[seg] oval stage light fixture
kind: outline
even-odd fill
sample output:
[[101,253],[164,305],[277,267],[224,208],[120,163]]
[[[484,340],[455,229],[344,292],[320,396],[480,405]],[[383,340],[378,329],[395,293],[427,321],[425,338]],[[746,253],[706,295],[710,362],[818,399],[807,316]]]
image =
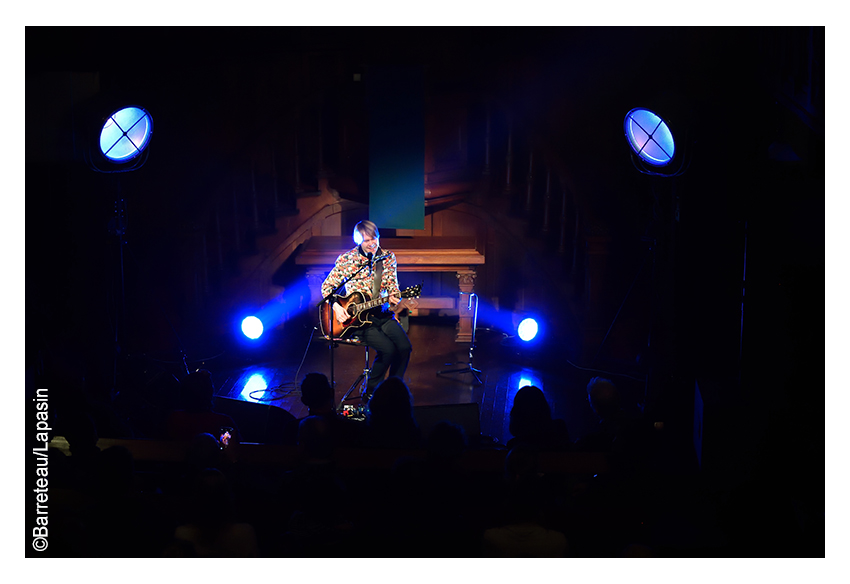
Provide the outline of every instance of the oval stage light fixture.
[[675,156],[675,144],[673,136],[667,123],[660,117],[648,109],[636,108],[628,112],[625,118],[624,127],[627,140],[635,154],[648,164],[659,167],[669,164]]
[[263,333],[264,328],[261,320],[255,316],[250,316],[243,319],[241,327],[243,334],[250,339],[255,340],[259,338]]
[[131,160],[140,154],[148,146],[152,133],[152,119],[149,113],[142,108],[135,106],[129,106],[116,111],[107,118],[100,130],[99,143],[100,151],[105,158],[114,163],[123,163]]
[[532,318],[526,318],[521,321],[517,329],[517,333],[521,340],[528,342],[534,339],[538,333],[539,327],[537,321]]

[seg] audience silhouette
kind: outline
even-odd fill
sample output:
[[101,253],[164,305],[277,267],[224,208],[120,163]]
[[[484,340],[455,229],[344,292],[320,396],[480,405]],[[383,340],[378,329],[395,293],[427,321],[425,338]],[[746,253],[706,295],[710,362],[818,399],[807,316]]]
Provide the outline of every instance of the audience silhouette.
[[467,440],[463,428],[446,421],[437,423],[424,441],[424,453],[400,457],[393,466],[389,480],[383,485],[379,496],[374,499],[383,503],[376,509],[382,516],[373,519],[381,524],[381,546],[395,556],[432,557],[468,557],[476,554],[481,532],[476,529],[477,509],[458,493],[475,492],[475,487],[468,471],[463,467],[462,460],[467,447]]
[[590,406],[598,418],[597,429],[576,441],[575,450],[586,451],[617,452],[622,454],[638,456],[646,451],[651,434],[651,427],[643,421],[639,412],[623,409],[621,393],[611,380],[595,376],[587,384],[587,395]]
[[597,428],[574,443],[575,451],[605,453],[610,466],[609,472],[588,481],[586,492],[582,493],[581,504],[597,512],[584,517],[582,530],[593,536],[587,540],[595,544],[589,547],[584,541],[580,543],[585,554],[608,556],[647,552],[644,545],[646,520],[660,490],[651,488],[652,482],[646,473],[646,463],[651,454],[652,426],[644,423],[640,412],[624,409],[622,393],[611,380],[600,377],[592,377],[586,387],[588,401],[598,420]]
[[567,537],[560,531],[545,525],[544,516],[547,511],[551,511],[552,499],[537,465],[538,450],[533,447],[516,447],[509,452],[505,459],[503,478],[505,520],[501,524],[484,530],[482,541],[482,554],[486,557],[521,558],[534,557],[566,557],[569,548]]
[[356,447],[361,446],[364,439],[365,427],[363,423],[352,419],[346,418],[337,412],[334,397],[334,391],[325,375],[320,373],[308,373],[301,384],[301,401],[308,409],[308,416],[312,418],[319,418],[326,423],[320,425],[319,420],[315,420],[310,424],[310,433],[303,433],[299,423],[298,438],[298,443],[302,444],[305,436],[313,436],[317,439],[321,438],[329,441],[328,447],[332,448],[337,446]]
[[[624,407],[622,394],[610,380],[596,377],[587,384],[588,401],[599,422],[595,430],[574,443],[574,451],[595,452],[601,455],[572,454],[564,421],[555,419],[542,389],[529,385],[516,392],[510,412],[508,449],[470,450],[463,428],[443,420],[424,436],[416,422],[411,392],[400,378],[389,378],[379,385],[368,404],[366,421],[349,420],[336,413],[333,390],[324,374],[308,373],[301,385],[301,399],[309,412],[298,424],[297,448],[282,444],[269,459],[260,447],[242,461],[220,446],[218,431],[222,425],[238,430],[231,418],[212,411],[213,386],[208,372],[198,371],[183,382],[184,409],[169,416],[169,435],[185,442],[177,447],[186,457],[173,457],[174,447],[159,459],[133,459],[129,449],[99,440],[99,427],[84,408],[64,407],[57,415],[55,435],[66,437],[68,450],[51,449],[50,503],[52,543],[66,555],[84,557],[546,557],[665,556],[652,529],[658,529],[665,491],[658,476],[649,473],[643,461],[648,424]],[[755,496],[754,489],[736,492],[720,517],[727,533],[738,527],[738,517]],[[604,460],[599,476],[579,469],[563,470],[562,462]],[[788,523],[771,541],[776,547],[799,534],[796,526]],[[739,554],[753,545],[743,537],[726,536]],[[677,525],[671,511],[665,510],[666,530]],[[793,491],[780,498],[790,511]]]
[[211,434],[207,433],[201,433],[193,437],[187,450],[186,457],[186,469],[187,473],[193,475],[208,468],[220,468],[224,462],[223,452],[219,440]]
[[367,444],[373,447],[405,449],[412,449],[421,447],[421,432],[413,414],[412,399],[411,393],[405,383],[399,377],[390,377],[383,381],[376,389],[368,403],[366,420],[368,431]]
[[213,411],[213,400],[215,392],[210,371],[201,369],[190,374],[181,384],[181,395],[183,403],[183,409],[171,412],[166,421],[166,437],[171,440],[190,441],[199,434],[208,433],[220,439],[223,428],[232,428],[231,436],[234,443],[238,443],[240,439],[239,430],[235,422],[229,415]]
[[541,389],[532,385],[521,387],[516,393],[509,416],[509,431],[513,437],[507,444],[508,448],[523,447],[549,451],[570,451],[571,445],[569,434],[564,420],[552,418],[549,404]]
[[185,500],[186,522],[177,526],[174,532],[174,540],[165,551],[167,557],[211,557],[215,558],[254,557],[258,556],[258,544],[255,530],[251,524],[236,520],[229,481],[219,469],[207,468],[190,479]]
[[310,416],[301,421],[299,428],[300,463],[294,471],[287,473],[284,492],[294,498],[293,508],[285,522],[285,531],[282,536],[283,544],[294,555],[300,557],[330,556],[347,548],[354,527],[347,515],[345,506],[349,495],[348,489],[333,460],[334,448],[330,420],[321,416]]

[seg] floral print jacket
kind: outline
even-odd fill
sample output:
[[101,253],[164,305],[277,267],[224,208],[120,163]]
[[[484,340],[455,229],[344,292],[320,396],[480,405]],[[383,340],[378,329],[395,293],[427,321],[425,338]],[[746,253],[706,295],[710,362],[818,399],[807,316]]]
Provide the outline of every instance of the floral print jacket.
[[[326,296],[344,280],[353,274],[363,266],[368,264],[367,256],[361,252],[360,247],[358,246],[342,254],[337,258],[334,266],[324,281],[321,288],[322,297]],[[386,296],[393,295],[400,296],[400,291],[397,276],[397,261],[393,252],[378,248],[376,257],[388,255],[386,259],[382,260],[383,268],[381,279],[381,295]],[[354,292],[362,292],[367,299],[371,299],[374,275],[367,266],[345,285],[345,295],[347,296]]]

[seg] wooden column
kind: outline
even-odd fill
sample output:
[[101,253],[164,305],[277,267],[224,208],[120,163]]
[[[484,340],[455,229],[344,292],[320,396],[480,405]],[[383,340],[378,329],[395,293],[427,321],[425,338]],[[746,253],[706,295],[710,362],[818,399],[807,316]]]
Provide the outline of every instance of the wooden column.
[[475,306],[473,302],[472,310],[468,310],[469,300],[469,295],[473,293],[476,274],[474,268],[468,269],[459,269],[457,273],[459,289],[458,309],[459,313],[458,332],[456,338],[456,342],[471,342],[472,336],[473,319]]

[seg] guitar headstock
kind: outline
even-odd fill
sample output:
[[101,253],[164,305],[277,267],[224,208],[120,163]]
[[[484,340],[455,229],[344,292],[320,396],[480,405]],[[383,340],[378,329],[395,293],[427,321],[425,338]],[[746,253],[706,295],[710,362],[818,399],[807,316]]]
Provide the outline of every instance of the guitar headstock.
[[417,298],[421,295],[422,284],[416,284],[418,285],[408,287],[401,291],[401,298]]

